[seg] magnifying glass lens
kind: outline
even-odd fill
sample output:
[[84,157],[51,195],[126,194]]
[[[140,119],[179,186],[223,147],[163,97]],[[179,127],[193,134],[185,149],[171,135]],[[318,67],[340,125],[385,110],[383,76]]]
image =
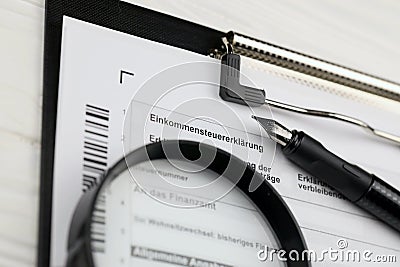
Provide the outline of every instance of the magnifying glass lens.
[[91,235],[91,248],[95,267],[124,266],[182,266],[205,267],[246,266],[285,266],[284,262],[274,259],[267,262],[259,260],[259,251],[266,248],[278,250],[280,245],[273,230],[252,201],[227,178],[207,169],[203,169],[185,162],[174,162],[164,159],[143,162],[128,168],[108,183],[104,184],[97,198],[92,216]]

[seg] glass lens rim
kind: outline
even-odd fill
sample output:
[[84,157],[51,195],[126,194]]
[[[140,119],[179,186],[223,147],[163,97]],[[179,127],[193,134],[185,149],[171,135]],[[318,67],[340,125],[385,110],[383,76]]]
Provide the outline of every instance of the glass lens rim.
[[[209,149],[217,152],[214,161],[207,168],[219,174],[223,173],[225,177],[232,181],[236,181],[236,188],[255,206],[271,228],[274,233],[277,240],[285,251],[291,251],[295,250],[301,253],[307,249],[305,239],[295,218],[287,205],[283,199],[273,187],[257,172],[252,169],[243,161],[235,156],[230,154],[224,150],[207,145],[201,144],[202,149]],[[92,216],[97,198],[101,191],[106,186],[131,166],[135,165],[148,160],[166,159],[166,154],[164,150],[173,145],[174,147],[178,143],[182,153],[189,158],[199,153],[200,143],[194,141],[182,140],[166,140],[146,145],[131,152],[125,157],[116,163],[103,177],[99,185],[86,192],[81,198],[76,208],[74,216],[71,223],[68,244],[68,258],[67,267],[73,266],[82,267],[95,267],[92,252],[91,234]],[[232,161],[236,164],[240,165],[246,169],[238,181],[237,177],[232,177],[232,172],[224,172],[226,167],[218,163],[222,161]],[[288,258],[286,263],[288,267],[307,267],[311,266],[309,261],[305,259],[298,261],[293,261]],[[260,179],[264,181],[252,193],[248,190],[253,179]]]

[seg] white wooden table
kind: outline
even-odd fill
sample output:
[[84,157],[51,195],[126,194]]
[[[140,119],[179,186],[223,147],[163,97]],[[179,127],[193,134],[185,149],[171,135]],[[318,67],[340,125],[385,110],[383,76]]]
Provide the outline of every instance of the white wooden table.
[[[145,0],[128,0],[135,3],[224,31],[233,30],[302,52],[399,82],[400,56],[399,46],[400,42],[400,2],[387,0],[364,1],[360,0],[339,1],[329,0],[282,0],[276,1],[244,0],[225,0],[221,1],[205,0],[173,0],[167,1]],[[0,0],[0,164],[1,168],[0,177],[0,267],[35,266],[38,219],[41,113],[43,44],[44,32],[44,0]]]

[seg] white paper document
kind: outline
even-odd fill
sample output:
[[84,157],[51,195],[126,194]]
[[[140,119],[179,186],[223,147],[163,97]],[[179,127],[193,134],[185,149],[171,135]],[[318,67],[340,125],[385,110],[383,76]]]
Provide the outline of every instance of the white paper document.
[[[384,266],[398,266],[400,259],[400,235],[384,224],[347,201],[338,193],[292,164],[281,154],[280,150],[266,135],[251,115],[272,118],[291,128],[301,130],[316,138],[330,150],[352,163],[358,164],[400,189],[400,171],[397,166],[400,151],[397,146],[379,139],[351,125],[321,118],[315,118],[265,107],[251,108],[223,101],[219,96],[220,61],[215,59],[108,29],[70,18],[65,16],[63,27],[54,170],[51,245],[51,266],[63,266],[66,261],[68,231],[72,215],[80,196],[98,181],[99,176],[132,149],[164,139],[184,139],[206,142],[232,153],[252,166],[280,193],[297,220],[306,241],[308,249],[321,252],[330,248],[341,250],[346,249],[372,252],[371,259],[380,255],[392,256],[397,259],[397,263],[386,262]],[[243,83],[265,89],[269,98],[299,106],[332,111],[346,114],[366,121],[377,128],[394,133],[400,133],[399,113],[391,112],[305,85],[259,69],[246,60],[242,65]],[[167,214],[154,216],[143,211],[143,216],[135,217],[140,229],[150,229],[140,222],[150,218],[156,221],[157,231],[169,231],[166,222],[201,229],[201,217],[206,215],[193,214],[179,221]],[[328,261],[312,262],[313,266],[366,266],[366,261]],[[220,262],[217,249],[222,244],[215,241],[215,250],[211,249],[209,255],[203,253],[196,256],[200,259]],[[204,232],[213,231],[235,236],[234,230],[222,227],[222,222],[213,229],[204,228]],[[230,208],[225,210],[240,229],[241,212]],[[234,255],[248,255],[245,246],[235,247],[231,244],[225,244],[233,247]],[[232,262],[221,262],[227,266],[246,266],[232,255]],[[150,253],[161,249],[151,247],[151,243],[144,242],[140,247]],[[256,244],[257,235],[250,231],[247,236],[241,236],[242,240],[253,240]],[[185,247],[177,246],[173,253],[185,256]],[[142,258],[141,266],[158,266],[149,261]],[[248,266],[263,266],[267,263],[257,262],[257,253],[253,253],[256,264]],[[383,266],[376,262],[370,262],[368,266]],[[213,243],[204,242],[205,246],[210,247]],[[169,247],[160,241],[160,246]]]

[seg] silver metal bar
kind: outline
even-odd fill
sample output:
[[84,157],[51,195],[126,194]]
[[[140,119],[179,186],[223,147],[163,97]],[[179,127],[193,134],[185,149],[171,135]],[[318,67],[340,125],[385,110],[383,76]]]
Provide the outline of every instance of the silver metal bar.
[[275,108],[307,115],[327,118],[345,122],[358,126],[366,130],[366,131],[386,140],[388,140],[400,145],[400,136],[395,135],[387,132],[376,129],[370,126],[370,125],[363,121],[353,117],[337,113],[325,111],[304,108],[284,103],[269,99],[265,99],[265,104]]
[[234,53],[249,57],[292,70],[332,82],[374,94],[400,102],[400,84],[395,82],[384,79],[355,70],[326,61],[300,53],[262,41],[240,34],[233,32],[229,32],[226,37],[227,41],[232,45]]

